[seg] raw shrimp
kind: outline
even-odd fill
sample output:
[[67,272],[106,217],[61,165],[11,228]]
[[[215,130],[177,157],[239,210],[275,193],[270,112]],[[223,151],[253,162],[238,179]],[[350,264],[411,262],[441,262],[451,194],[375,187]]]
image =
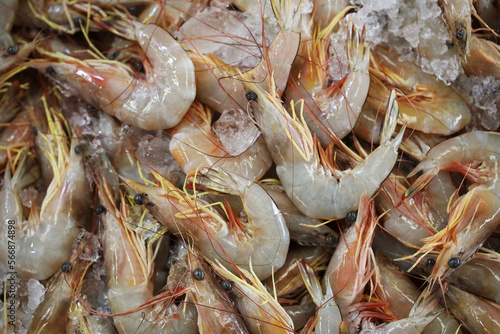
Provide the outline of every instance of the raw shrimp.
[[250,333],[260,333],[264,334],[279,333],[288,333],[293,332],[293,323],[291,319],[280,304],[272,297],[255,274],[250,267],[250,272],[242,268],[238,269],[242,276],[241,278],[236,276],[218,262],[211,264],[216,273],[224,279],[230,281],[233,286],[232,292],[238,309],[242,315],[245,323]]
[[[184,249],[180,251],[179,257],[186,257],[181,261],[177,262],[172,268],[179,267],[179,264],[184,263],[185,274],[192,286],[188,294],[188,300],[196,306],[198,317],[198,327],[201,333],[248,333],[243,321],[229,297],[228,293],[222,288],[220,283],[216,279],[210,268],[203,259],[201,254],[191,247],[188,250]],[[173,273],[175,278],[180,273]]]
[[191,107],[186,115],[180,123],[168,132],[172,137],[170,144],[170,151],[178,163],[186,174],[193,172],[200,168],[222,168],[227,171],[233,173],[250,180],[258,180],[265,174],[272,164],[272,159],[270,154],[265,145],[264,139],[260,137],[244,152],[236,156],[232,156],[227,153],[222,143],[212,129],[211,125],[212,119],[212,112],[208,107],[204,107],[201,103],[195,102]]
[[6,91],[2,96],[0,100],[0,123],[7,123],[13,119],[21,108],[21,100],[22,92],[20,88],[20,81],[13,81],[8,87]]
[[311,316],[313,316],[316,310],[316,306],[309,295],[305,295],[302,299],[299,304],[288,306],[283,306],[283,307],[292,320],[294,325],[294,330],[298,330],[304,327],[305,324],[307,323]]
[[[71,153],[68,152],[66,136],[61,125],[62,120],[57,118],[47,110],[47,116],[52,135],[56,143],[55,147],[51,146],[51,150],[46,152],[54,171],[54,177],[49,187],[41,208],[40,213],[33,211],[28,221],[22,229],[21,225],[22,221],[16,221],[16,269],[19,277],[42,280],[52,276],[69,257],[73,241],[79,230],[79,226],[85,226],[90,200],[86,177],[81,155],[77,154],[74,149],[80,142],[76,139],[71,140]],[[57,159],[54,154],[54,150],[58,152]]]
[[283,216],[287,224],[291,239],[301,245],[308,246],[334,247],[339,239],[339,234],[324,224],[324,223],[317,219],[311,218],[303,214],[293,203],[286,194],[285,190],[279,185],[274,182],[269,182],[271,180],[266,180],[267,182],[263,182],[262,186],[273,199]]
[[65,58],[65,62],[49,62],[41,60],[34,60],[28,64],[41,71],[46,71],[49,76],[65,89],[77,94],[88,103],[102,110],[124,122],[146,130],[156,130],[170,128],[178,124],[189,108],[195,97],[196,91],[193,64],[185,52],[175,39],[160,27],[132,22],[116,22],[116,27],[126,38],[137,41],[148,58],[144,63],[146,74],[144,80],[132,76],[130,71],[106,61],[93,60],[71,61]]
[[432,75],[424,73],[419,67],[412,63],[399,61],[396,55],[381,47],[372,50],[370,72],[372,76],[372,82],[368,96],[367,101],[374,109],[386,108],[386,99],[389,93],[389,89],[396,88],[404,95],[398,94],[398,102],[400,110],[400,116],[399,121],[407,124],[409,128],[428,133],[450,135],[460,130],[471,121],[471,114],[467,103],[452,87],[445,84]]
[[310,130],[317,135],[322,143],[327,144],[332,141],[331,130],[340,140],[351,132],[357,120],[367,96],[370,83],[370,77],[368,72],[370,59],[369,45],[363,41],[364,31],[359,32],[353,23],[349,22],[347,45],[348,62],[351,70],[348,76],[335,85],[329,85],[327,64],[332,60],[327,59],[328,49],[330,45],[327,40],[334,25],[346,12],[342,11],[324,31],[319,32],[317,36],[313,36],[311,41],[304,44],[292,71],[293,85],[288,89],[287,94],[291,100],[297,101],[299,98],[304,99],[305,107],[307,111],[304,117]]
[[334,334],[341,333],[341,328],[346,330],[346,326],[342,319],[341,311],[334,298],[334,294],[329,283],[328,276],[325,280],[326,292],[323,293],[319,280],[314,269],[310,266],[303,262],[298,262],[301,277],[304,281],[307,288],[314,302],[319,309],[316,313],[317,321],[316,325],[314,329],[314,333],[319,334]]
[[455,284],[461,289],[494,301],[500,305],[500,256],[497,254],[493,255],[480,253],[474,257],[471,261],[458,268],[448,276],[447,281]]
[[357,122],[353,129],[353,133],[358,137],[373,144],[379,144],[379,140],[381,131],[383,126],[383,117],[378,113],[376,109],[371,106],[367,103],[365,103],[358,117]]
[[498,163],[500,156],[500,134],[491,132],[473,131],[440,143],[429,151],[426,158],[411,172],[409,176],[415,175],[419,170],[424,172],[406,192],[407,197],[411,197],[426,185],[441,170],[451,170],[460,172],[473,182],[468,193],[458,198],[452,207],[447,227],[425,240],[426,244],[418,252],[425,254],[436,248],[441,249],[430,277],[431,282],[445,278],[451,271],[470,260],[476,253],[483,243],[500,224],[500,188],[497,183],[499,170]]
[[[68,261],[63,263],[59,272],[55,275],[48,288],[43,301],[36,310],[32,321],[28,333],[33,334],[37,334],[66,333],[66,329],[69,322],[68,314],[72,301],[75,297],[75,291],[78,291],[83,283],[83,277],[89,265],[88,261],[80,260],[79,255],[85,251],[85,246],[90,245],[87,235],[86,239],[75,239],[71,256],[67,259]],[[85,235],[84,229],[84,233],[79,235]]]
[[393,92],[386,116],[386,124],[381,145],[353,170],[341,173],[340,180],[331,176],[321,167],[319,158],[313,144],[313,140],[306,126],[290,116],[274,93],[270,94],[264,92],[261,87],[246,81],[247,90],[255,92],[258,97],[256,101],[250,102],[269,149],[277,166],[276,171],[287,194],[300,211],[309,217],[331,219],[344,218],[349,211],[356,210],[362,193],[367,192],[369,196],[373,195],[381,183],[389,174],[396,161],[398,148],[403,134],[403,130],[393,140],[389,140],[395,128],[398,115],[398,106]]
[[[388,259],[376,253],[376,260],[379,273],[379,280],[377,286],[377,291],[379,295],[383,295],[388,303],[391,310],[398,319],[403,319],[409,317],[411,310],[418,298],[420,293],[417,288],[408,277],[401,273],[397,267]],[[436,333],[449,334],[457,334],[462,332],[458,329],[459,325],[455,319],[447,312],[442,312],[438,305],[429,315],[438,314],[436,319],[424,328],[422,334],[432,334]]]
[[440,0],[439,2],[443,11],[443,15],[452,39],[458,49],[458,57],[465,63],[469,54],[470,48],[471,30],[472,32],[471,21],[471,11],[472,1],[466,0]]
[[459,288],[449,285],[448,290],[445,296],[446,304],[450,312],[461,321],[470,332],[476,334],[496,334],[500,333],[500,305],[486,300],[461,290]]
[[180,287],[172,291],[167,291],[153,298],[153,286],[150,279],[153,273],[154,249],[150,239],[146,247],[142,234],[131,231],[124,223],[132,221],[129,215],[129,207],[122,196],[121,200],[120,211],[114,203],[114,195],[104,180],[98,183],[100,201],[106,208],[106,212],[102,219],[105,231],[103,238],[104,252],[104,259],[108,281],[108,297],[111,310],[114,315],[114,323],[119,333],[197,333],[198,331],[194,318],[196,314],[189,308],[172,308],[173,298],[184,294],[188,289]]
[[466,64],[463,66],[466,73],[470,75],[485,77],[493,76],[496,80],[500,80],[500,46],[493,42],[482,38],[478,38],[474,34],[471,39],[471,51]]
[[146,205],[151,213],[174,234],[187,236],[188,234],[193,238],[198,249],[203,253],[206,258],[213,260],[218,259],[232,270],[235,264],[244,268],[249,268],[250,259],[259,279],[265,279],[284,264],[290,240],[286,224],[282,215],[272,199],[260,185],[236,175],[222,170],[217,171],[212,169],[206,171],[202,183],[212,189],[217,191],[240,196],[249,222],[242,221],[229,207],[224,207],[229,220],[225,219],[205,201],[181,192],[166,180],[156,177],[157,185],[144,185],[122,178],[126,185],[139,196],[140,202]]
[[349,0],[316,0],[314,3],[315,6],[313,12],[313,18],[315,23],[320,27],[324,27],[330,23],[338,13],[342,12],[349,4]]
[[[272,7],[280,28],[279,32],[269,47],[264,48],[263,57],[258,65],[244,74],[264,90],[269,91],[269,81],[272,77],[276,84],[277,90],[280,94],[285,91],[292,64],[297,54],[300,42],[300,34],[301,10],[295,5],[293,0],[271,0]],[[227,109],[244,108],[247,104],[245,97],[245,90],[241,82],[242,78],[238,69],[226,64],[212,55],[204,56],[193,52],[192,57],[196,70],[197,99],[214,110],[221,112]]]
[[335,298],[335,300],[350,331],[355,330],[357,325],[348,316],[350,312],[349,308],[361,301],[362,295],[366,285],[375,271],[371,265],[371,245],[377,224],[377,220],[373,201],[369,201],[365,192],[361,198],[356,221],[344,234],[330,261],[324,277],[324,287],[328,282]]
[[289,251],[284,265],[271,277],[264,281],[263,283],[279,298],[293,299],[302,293],[306,287],[303,280],[301,279],[298,264],[300,260],[309,265],[316,271],[322,270],[331,257],[331,249],[320,247],[299,247]]

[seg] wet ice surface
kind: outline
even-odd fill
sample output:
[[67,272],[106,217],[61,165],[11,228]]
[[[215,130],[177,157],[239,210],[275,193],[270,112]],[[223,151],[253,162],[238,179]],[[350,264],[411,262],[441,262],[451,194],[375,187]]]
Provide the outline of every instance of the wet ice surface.
[[163,175],[169,170],[171,166],[177,164],[169,149],[170,140],[164,133],[157,136],[147,135],[140,140],[136,151],[136,155],[140,162],[142,168],[154,170]]
[[180,28],[181,32],[174,33],[175,38],[182,41],[187,37],[190,41],[190,47],[194,47],[197,51],[203,54],[213,53],[223,61],[231,65],[246,69],[255,67],[261,59],[262,29],[262,21],[264,22],[266,42],[268,46],[279,31],[279,27],[272,11],[269,0],[263,10],[263,21],[261,16],[254,13],[259,10],[257,3],[248,5],[254,6],[245,13],[227,9],[229,4],[224,2],[213,2],[197,15],[186,21]]
[[466,127],[467,131],[478,130],[498,131],[500,128],[500,119],[497,112],[500,110],[500,80],[497,80],[493,77],[482,78],[463,74],[457,80],[455,85],[459,91],[469,104],[472,109],[472,119],[470,124]]
[[232,110],[224,110],[220,117],[213,125],[213,129],[215,133],[219,138],[227,153],[233,156],[239,155],[246,151],[257,139],[260,134],[260,132],[250,117],[242,110]]
[[339,24],[339,30],[331,35],[331,44],[329,48],[329,51],[332,58],[328,65],[329,65],[329,73],[332,80],[336,82],[339,81],[348,75],[350,71],[350,68],[348,64],[347,49],[347,43],[348,21],[344,19]]
[[351,0],[355,4],[364,6],[358,12],[350,15],[353,20],[360,29],[365,25],[366,29],[366,40],[374,45],[379,44],[395,51],[400,54],[403,60],[417,61],[424,72],[436,75],[441,80],[450,83],[457,78],[459,74],[463,72],[456,54],[457,50],[452,44],[448,30],[441,16],[441,10],[436,0],[386,0],[382,1],[374,0]]
[[28,291],[28,302],[27,307],[28,309],[33,311],[34,312],[41,303],[43,300],[45,295],[46,289],[38,280],[31,278],[30,278],[27,285]]

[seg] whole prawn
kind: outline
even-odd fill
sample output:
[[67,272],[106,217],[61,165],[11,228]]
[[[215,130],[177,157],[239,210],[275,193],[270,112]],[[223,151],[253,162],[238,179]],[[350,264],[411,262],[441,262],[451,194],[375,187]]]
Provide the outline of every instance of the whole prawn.
[[48,62],[44,60],[34,60],[28,65],[41,71],[45,71],[52,79],[72,93],[76,93],[88,103],[102,110],[124,122],[146,130],[156,130],[169,128],[178,124],[189,108],[195,97],[196,91],[194,72],[194,66],[186,53],[173,37],[161,28],[154,25],[146,25],[136,22],[117,22],[115,28],[125,37],[136,41],[147,56],[147,60],[144,64],[146,74],[144,79],[132,77],[130,70],[105,61],[95,60],[79,61],[75,59],[69,59],[65,62]]

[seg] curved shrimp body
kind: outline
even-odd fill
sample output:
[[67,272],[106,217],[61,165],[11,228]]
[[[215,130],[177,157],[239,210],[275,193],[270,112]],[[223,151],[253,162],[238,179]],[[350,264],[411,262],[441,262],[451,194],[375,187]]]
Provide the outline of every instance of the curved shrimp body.
[[385,127],[384,138],[381,145],[354,169],[344,173],[340,180],[327,174],[320,165],[319,159],[313,144],[313,140],[305,125],[301,124],[290,116],[276,96],[265,93],[259,86],[246,82],[247,89],[255,92],[258,97],[251,105],[274,161],[277,166],[276,171],[288,196],[301,212],[310,217],[330,219],[344,218],[348,212],[357,209],[361,195],[366,191],[369,196],[373,195],[381,183],[389,174],[397,158],[397,150],[402,138],[403,131],[393,140],[389,139],[395,127],[395,120],[398,114],[397,104],[393,98],[386,118],[388,124],[394,124],[391,128]]
[[460,197],[451,209],[447,227],[427,239],[426,244],[418,252],[425,253],[436,247],[442,248],[431,276],[431,280],[441,279],[447,275],[454,269],[472,258],[483,243],[500,224],[500,188],[497,184],[499,170],[497,161],[500,156],[500,134],[478,131],[474,131],[448,140],[439,144],[429,151],[426,159],[419,164],[409,175],[413,175],[419,171],[424,172],[407,191],[406,195],[411,196],[421,189],[441,170],[452,170],[461,172],[474,183],[467,194]]
[[471,26],[471,10],[472,2],[459,0],[439,0],[443,13],[444,18],[453,41],[458,49],[458,57],[465,63],[470,50],[470,43],[472,27]]
[[132,21],[129,25],[122,23],[117,24],[118,29],[122,31],[127,38],[137,41],[149,60],[144,65],[146,72],[145,79],[134,78],[130,72],[120,67],[96,60],[77,61],[73,63],[67,62],[52,63],[41,61],[32,61],[29,66],[51,73],[51,77],[58,83],[71,92],[75,92],[88,103],[102,110],[124,122],[146,130],[156,130],[170,128],[178,124],[189,108],[195,97],[196,91],[193,65],[187,54],[173,37],[160,27],[153,25],[145,25]]
[[265,145],[264,139],[260,137],[244,152],[236,156],[229,155],[225,150],[223,145],[211,127],[212,114],[210,110],[202,105],[195,102],[181,122],[175,127],[168,132],[173,136],[170,142],[170,151],[185,173],[188,174],[202,168],[222,168],[227,171],[239,175],[244,178],[251,180],[258,180],[265,174],[272,164],[272,159],[270,154]]
[[489,334],[491,333],[495,334],[499,333],[500,325],[500,305],[490,301],[485,300],[472,294],[465,292],[454,286],[450,285],[445,296],[446,300],[446,304],[450,312],[462,322],[467,329],[472,333],[485,333]]
[[192,286],[190,290],[188,299],[192,300],[196,307],[198,316],[198,327],[202,333],[248,333],[242,319],[238,314],[238,312],[229,297],[227,292],[223,290],[207,263],[203,260],[202,255],[193,249],[186,251],[186,261],[188,266],[186,274],[195,277],[190,279]]
[[231,282],[233,286],[232,291],[236,305],[250,333],[260,333],[264,334],[279,333],[288,333],[293,332],[293,322],[281,305],[272,297],[255,274],[248,271],[242,268],[239,269],[241,278],[236,276],[219,263],[212,263],[212,267],[220,277]]
[[367,101],[374,109],[385,108],[389,89],[396,88],[405,95],[398,98],[400,110],[399,122],[406,123],[409,128],[428,133],[450,135],[460,130],[471,121],[471,114],[468,106],[464,99],[451,87],[447,86],[432,75],[422,72],[419,67],[411,63],[398,61],[397,56],[379,46],[372,51],[370,72],[372,76],[372,82],[368,96]]
[[325,281],[326,289],[326,293],[323,293],[319,280],[313,268],[303,262],[299,262],[299,266],[300,274],[314,302],[319,309],[316,316],[318,318],[314,333],[319,334],[336,334],[340,332],[341,326],[345,326],[342,320],[342,315],[339,307],[335,301],[333,292],[328,280],[328,277]]
[[[54,274],[68,258],[71,250],[73,241],[78,233],[80,226],[85,226],[90,199],[82,156],[76,153],[74,148],[79,143],[77,139],[72,139],[71,154],[66,146],[65,136],[60,123],[54,121],[49,117],[52,129],[52,134],[56,139],[57,147],[51,147],[52,151],[47,153],[54,169],[54,177],[49,187],[41,208],[39,218],[36,213],[30,217],[28,232],[24,235],[21,231],[17,231],[18,240],[16,244],[18,253],[16,263],[19,276],[27,278],[31,277],[40,280],[46,279]],[[53,155],[55,150],[59,151],[57,158]]]
[[[288,90],[292,100],[304,99],[307,112],[304,117],[308,126],[325,145],[332,141],[330,130],[334,132],[337,137],[341,139],[351,132],[357,120],[367,96],[370,83],[369,68],[369,45],[363,42],[363,32],[359,32],[354,25],[350,23],[347,46],[349,66],[351,70],[348,76],[340,83],[328,87],[328,75],[325,68],[330,60],[327,57],[329,44],[326,40],[328,28],[321,32],[305,45],[293,75],[295,85]],[[330,23],[329,27],[334,27]]]
[[[346,231],[331,259],[325,274],[324,286],[328,281],[337,303],[345,320],[349,313],[348,308],[353,305],[361,301],[362,296],[365,286],[372,274],[370,254],[372,241],[377,223],[375,210],[373,201],[369,202],[365,193],[362,198],[357,216],[356,223]],[[348,328],[353,329],[356,325],[348,323]]]
[[472,75],[484,77],[493,76],[496,80],[500,80],[500,46],[493,42],[485,39],[479,38],[473,35],[471,39],[471,48],[470,55],[467,60],[467,63],[463,66],[465,71],[468,75]]
[[208,170],[202,183],[214,190],[240,196],[248,219],[247,223],[239,220],[232,210],[224,209],[228,212],[229,222],[206,202],[200,199],[192,199],[189,194],[183,194],[166,180],[159,180],[160,184],[156,186],[147,186],[128,180],[124,180],[131,190],[144,196],[144,202],[152,214],[173,233],[178,234],[190,233],[193,238],[198,249],[203,253],[206,258],[213,260],[218,259],[227,266],[230,270],[234,270],[234,264],[244,268],[249,268],[250,260],[255,272],[260,279],[265,279],[284,264],[290,240],[285,221],[272,199],[260,185],[234,174],[220,170]]
[[287,224],[291,239],[301,245],[310,246],[334,247],[339,239],[338,233],[322,223],[320,220],[308,217],[301,212],[293,203],[286,194],[284,190],[281,186],[263,183],[262,186],[272,198],[282,214]]

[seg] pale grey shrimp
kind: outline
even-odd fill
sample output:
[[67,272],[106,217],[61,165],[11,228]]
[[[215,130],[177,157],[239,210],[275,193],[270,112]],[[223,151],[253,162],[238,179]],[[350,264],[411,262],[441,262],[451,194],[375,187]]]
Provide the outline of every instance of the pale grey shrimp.
[[[54,177],[48,188],[39,213],[33,211],[27,223],[16,221],[16,268],[19,276],[27,278],[46,279],[54,274],[69,257],[73,241],[79,230],[79,226],[85,225],[90,200],[88,187],[82,157],[75,148],[79,143],[77,139],[72,140],[71,152],[69,152],[67,138],[62,128],[62,120],[47,110],[47,115],[50,125],[52,135],[55,140],[55,147],[51,145],[51,150],[46,152],[54,172]],[[53,152],[58,151],[57,159]],[[19,219],[18,216],[6,219]]]
[[500,45],[486,39],[477,37],[478,36],[473,35],[470,42],[471,46],[470,56],[468,57],[467,62],[463,67],[467,74],[482,77],[486,77],[493,76],[496,80],[500,80]]
[[[349,25],[347,46],[349,67],[351,71],[347,77],[337,84],[329,86],[326,67],[329,43],[326,38],[329,34],[329,30],[320,32],[311,39],[301,51],[302,54],[295,66],[292,74],[294,85],[289,88],[287,92],[291,100],[303,99],[307,112],[304,117],[311,131],[325,144],[329,144],[332,140],[332,131],[340,140],[352,131],[368,94],[370,82],[369,68],[370,62],[370,49],[363,39],[364,31],[359,32],[351,21]],[[331,23],[328,27],[334,27]]]
[[465,328],[472,333],[482,333],[495,334],[499,333],[500,325],[500,305],[496,303],[489,301],[470,293],[464,291],[452,285],[449,285],[445,296],[446,304],[449,310],[460,322],[464,324]]
[[422,170],[423,173],[406,192],[406,196],[412,196],[428,184],[440,170],[448,170],[460,172],[473,182],[468,193],[458,198],[452,206],[447,226],[433,236],[425,239],[426,243],[418,252],[424,254],[436,249],[440,250],[436,263],[430,277],[431,282],[445,278],[449,273],[471,259],[486,240],[500,224],[500,188],[497,183],[499,170],[498,161],[500,154],[500,134],[491,132],[474,131],[447,140],[437,145],[428,152],[427,157],[409,174],[411,176]]
[[146,54],[148,61],[144,63],[146,75],[144,80],[133,76],[131,71],[106,61],[94,60],[88,60],[69,62],[51,62],[40,60],[31,61],[28,65],[45,72],[65,89],[77,94],[88,103],[102,110],[124,122],[146,130],[156,130],[169,128],[178,124],[189,108],[195,97],[196,90],[193,64],[178,42],[168,33],[160,27],[152,25],[146,25],[136,22],[121,22],[116,24],[117,29],[127,38],[136,41]]
[[246,150],[243,153],[233,156],[226,152],[225,148],[216,134],[212,129],[212,111],[200,103],[195,102],[180,123],[168,132],[172,137],[170,144],[170,150],[172,154],[185,173],[188,174],[202,168],[222,168],[229,172],[237,174],[249,180],[259,180],[268,170],[272,164],[272,159],[270,154],[265,145],[264,139],[259,136],[253,144]]
[[338,173],[340,180],[334,177],[321,166],[319,157],[314,146],[312,137],[306,126],[288,114],[275,94],[269,94],[265,92],[257,85],[246,81],[247,90],[252,91],[256,97],[250,103],[270,151],[277,166],[277,173],[288,196],[301,212],[312,218],[336,219],[345,217],[348,212],[357,209],[362,192],[367,192],[369,196],[373,195],[391,171],[396,161],[403,133],[403,130],[392,141],[390,138],[395,128],[398,115],[398,109],[393,92],[386,115],[386,124],[381,145],[362,162],[352,170]]
[[213,260],[218,259],[231,270],[235,270],[234,264],[244,268],[249,268],[250,259],[255,272],[260,279],[265,279],[283,265],[290,241],[288,229],[282,215],[272,199],[261,186],[254,182],[237,175],[221,170],[212,170],[204,170],[205,177],[198,175],[192,180],[219,192],[240,196],[242,200],[247,221],[240,219],[229,206],[223,206],[227,219],[213,208],[211,204],[187,192],[182,192],[166,180],[156,177],[157,184],[151,185],[144,185],[130,180],[122,179],[131,190],[137,194],[139,203],[144,204],[152,214],[174,234],[193,237],[199,250],[203,253],[206,258]]
[[407,124],[408,128],[428,133],[448,135],[458,132],[471,121],[471,113],[469,107],[463,97],[453,88],[440,81],[433,75],[425,73],[416,65],[410,62],[399,61],[397,55],[381,47],[377,47],[371,51],[371,64],[370,71],[372,79],[368,95],[367,102],[375,109],[387,107],[386,101],[390,89],[397,88],[400,92],[397,99],[400,110],[399,122]]
[[100,202],[105,208],[102,219],[105,231],[103,239],[104,250],[104,259],[108,281],[108,297],[111,310],[115,316],[113,320],[119,333],[198,333],[197,327],[195,323],[195,314],[189,308],[177,307],[173,304],[173,299],[187,292],[189,288],[183,287],[170,291],[166,291],[158,296],[153,297],[153,286],[150,281],[153,271],[155,253],[153,246],[154,239],[145,242],[142,236],[142,232],[134,232],[128,228],[126,222],[130,222],[129,207],[123,196],[121,200],[120,211],[115,204],[112,191],[103,180],[98,183]]
[[280,210],[287,224],[291,239],[301,245],[310,246],[335,247],[339,239],[339,234],[317,219],[311,218],[303,214],[293,203],[286,194],[286,193],[282,186],[268,182],[262,182],[262,186],[273,199]]

